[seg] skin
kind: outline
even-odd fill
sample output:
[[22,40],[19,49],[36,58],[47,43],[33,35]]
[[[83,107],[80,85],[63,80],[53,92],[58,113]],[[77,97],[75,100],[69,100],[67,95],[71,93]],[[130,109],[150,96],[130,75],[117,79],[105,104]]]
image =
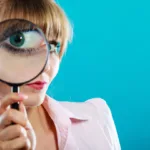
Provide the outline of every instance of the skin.
[[[57,148],[56,133],[54,125],[52,121],[46,112],[41,104],[43,103],[46,92],[48,88],[48,87],[58,72],[60,60],[58,56],[55,52],[52,52],[50,56],[51,63],[47,65],[43,73],[38,77],[32,81],[30,82],[39,81],[46,81],[47,83],[44,89],[40,91],[24,85],[20,88],[20,94],[14,93],[10,93],[10,87],[5,84],[0,82],[0,150],[19,150],[17,149],[26,150],[35,150],[36,146],[36,150],[40,150],[44,148],[41,146],[45,145],[46,148],[50,146],[52,150],[56,150]],[[15,102],[20,102],[19,107],[19,111],[17,110],[10,109],[9,105]],[[16,125],[11,125],[12,120],[15,124]]]

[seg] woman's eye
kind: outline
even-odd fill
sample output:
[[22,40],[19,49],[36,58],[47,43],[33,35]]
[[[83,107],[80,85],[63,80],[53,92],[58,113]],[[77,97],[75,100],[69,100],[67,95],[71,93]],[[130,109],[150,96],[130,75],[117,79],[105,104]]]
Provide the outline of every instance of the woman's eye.
[[23,32],[18,32],[12,35],[6,39],[6,43],[7,42],[13,46],[19,48],[36,48],[40,47],[40,46],[43,41],[43,39],[41,35],[36,31],[25,31]]
[[52,41],[51,42],[50,40],[49,45],[50,52],[55,52],[59,53],[60,51],[60,45],[61,47],[60,42]]

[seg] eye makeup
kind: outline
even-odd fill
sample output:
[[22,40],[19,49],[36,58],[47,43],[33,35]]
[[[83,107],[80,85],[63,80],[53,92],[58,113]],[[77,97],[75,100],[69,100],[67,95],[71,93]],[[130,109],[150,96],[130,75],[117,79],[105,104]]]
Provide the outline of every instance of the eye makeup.
[[39,51],[43,50],[40,48],[18,48],[14,47],[7,43],[4,43],[0,45],[0,47],[5,49],[6,50],[10,53],[16,55],[20,55],[23,56],[21,55],[30,56],[39,53]]

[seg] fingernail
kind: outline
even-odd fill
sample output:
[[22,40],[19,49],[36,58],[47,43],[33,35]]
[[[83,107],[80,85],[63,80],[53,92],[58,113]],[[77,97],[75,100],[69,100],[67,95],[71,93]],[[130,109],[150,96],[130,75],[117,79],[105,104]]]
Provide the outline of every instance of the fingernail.
[[31,124],[28,122],[30,121],[28,121],[25,127],[27,130],[31,129]]
[[27,99],[28,97],[28,96],[21,93],[18,93],[18,96],[22,99]]

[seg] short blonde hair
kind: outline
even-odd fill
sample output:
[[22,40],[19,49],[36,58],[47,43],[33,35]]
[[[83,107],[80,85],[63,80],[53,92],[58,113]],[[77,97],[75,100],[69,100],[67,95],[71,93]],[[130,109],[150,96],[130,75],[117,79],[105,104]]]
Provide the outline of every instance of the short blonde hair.
[[68,41],[71,41],[72,39],[72,27],[65,13],[61,7],[56,4],[53,0],[0,0],[0,21],[4,21],[3,20],[16,18],[21,19],[25,19],[30,21],[39,26],[43,31],[45,35],[48,40],[60,41],[61,44],[59,56],[62,57],[63,54],[66,48]]

